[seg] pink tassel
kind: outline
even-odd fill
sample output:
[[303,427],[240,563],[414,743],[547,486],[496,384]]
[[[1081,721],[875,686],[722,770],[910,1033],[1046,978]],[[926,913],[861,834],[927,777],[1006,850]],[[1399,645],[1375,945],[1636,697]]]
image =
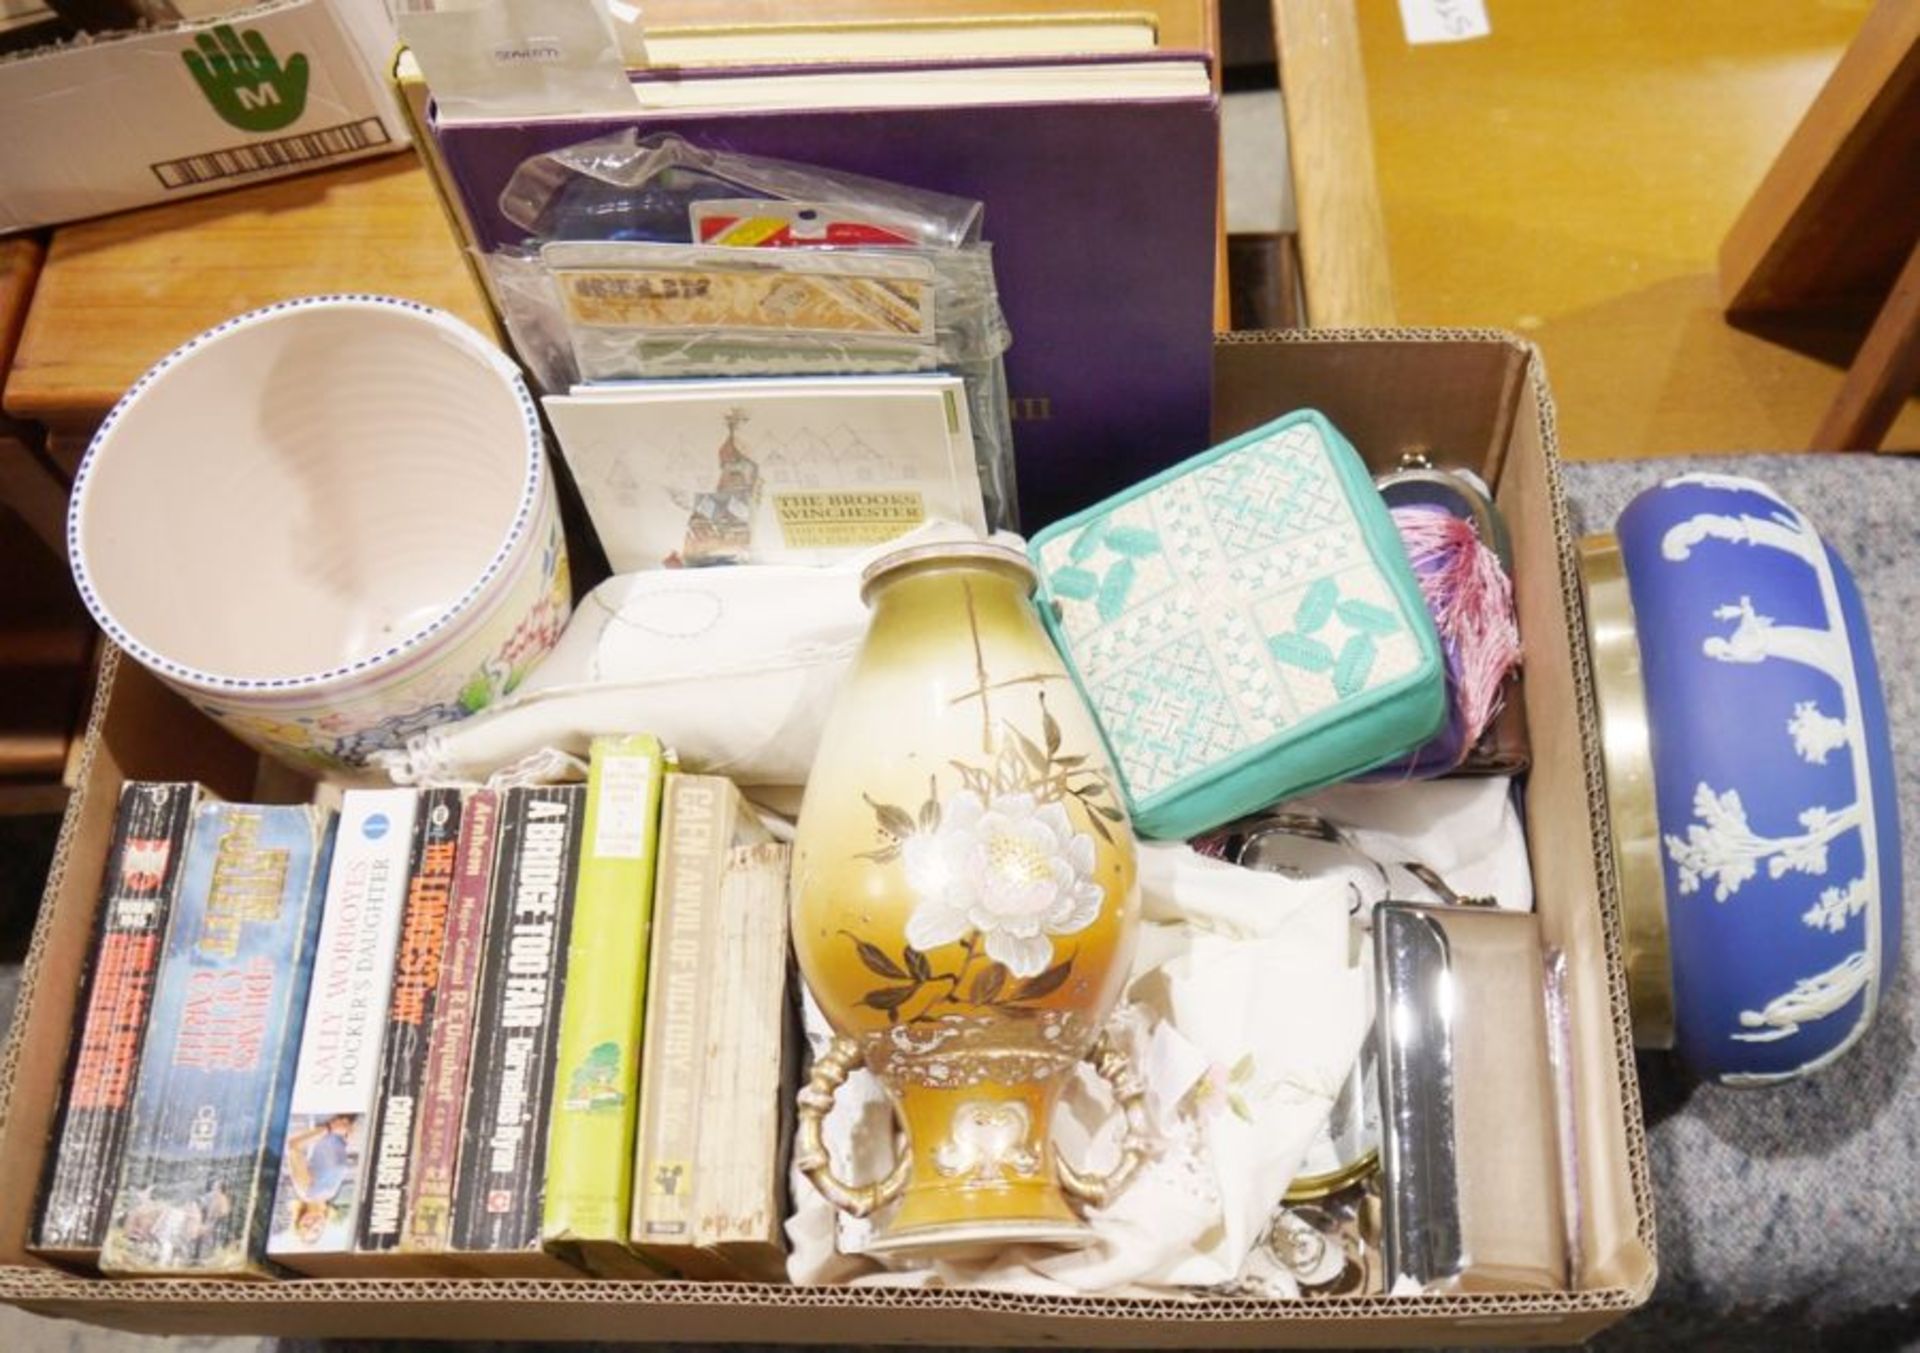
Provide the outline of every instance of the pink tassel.
[[1472,523],[1434,506],[1409,506],[1392,509],[1392,515],[1441,638],[1452,659],[1458,701],[1469,747],[1476,742],[1501,709],[1505,678],[1521,661],[1521,641],[1515,618],[1511,583],[1493,550],[1481,541]]

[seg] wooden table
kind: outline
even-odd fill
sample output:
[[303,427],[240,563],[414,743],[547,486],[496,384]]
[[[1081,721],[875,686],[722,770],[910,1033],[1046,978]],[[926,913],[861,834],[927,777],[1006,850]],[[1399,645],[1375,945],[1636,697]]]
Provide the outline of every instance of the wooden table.
[[1810,450],[1877,449],[1920,380],[1920,191],[1912,173],[1920,161],[1920,7],[1909,0],[1879,0],[1728,234],[1719,254],[1722,288],[1730,320],[1745,322],[1780,314],[1878,311],[1837,396],[1813,434]]
[[331,292],[375,292],[426,302],[487,330],[492,320],[424,172],[412,151],[399,155],[60,228],[54,234],[3,397],[6,413],[45,425],[52,459],[70,476],[98,422],[139,375],[178,344],[234,315],[278,300]]

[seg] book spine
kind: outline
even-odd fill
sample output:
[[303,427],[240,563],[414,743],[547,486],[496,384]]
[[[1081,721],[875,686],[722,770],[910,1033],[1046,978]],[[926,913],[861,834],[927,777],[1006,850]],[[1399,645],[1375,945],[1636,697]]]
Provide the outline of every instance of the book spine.
[[715,1112],[730,1128],[700,1157],[694,1192],[700,1218],[699,1244],[717,1249],[741,1276],[763,1279],[784,1273],[783,1110],[792,1100],[786,1058],[788,945],[787,940],[788,846],[773,842],[739,847],[729,853],[720,888],[722,951],[737,963],[738,983],[708,993],[715,1010],[715,1055],[702,1100],[702,1112]]
[[203,790],[186,783],[129,783],[122,791],[105,869],[89,967],[77,1004],[82,1012],[66,1075],[66,1092],[54,1131],[34,1240],[35,1249],[97,1255],[108,1224],[114,1186],[126,1138],[135,1078],[146,1034],[152,990],[168,919],[178,889],[192,815]]
[[731,838],[737,793],[728,781],[713,777],[676,774],[668,777],[663,800],[648,1001],[642,1043],[641,1098],[631,1239],[639,1247],[688,1245],[695,1239],[697,1217],[692,1198],[708,1025],[703,987],[716,985],[718,888],[722,861]]
[[419,803],[417,790],[350,790],[343,798],[310,994],[305,1010],[268,1250],[273,1259],[298,1270],[305,1255],[334,1255],[351,1251],[367,1177],[368,1122],[377,1092],[396,948],[407,892],[409,863]]
[[367,1251],[393,1250],[400,1240],[408,1172],[449,923],[461,819],[461,792],[455,788],[426,791],[415,823],[406,896],[387,1017],[380,1091],[368,1132],[373,1151],[367,1203],[361,1214],[357,1248]]
[[550,1245],[563,1242],[625,1248],[630,1215],[638,1071],[661,787],[665,776],[660,742],[648,734],[594,739],[571,942],[568,946],[547,1167],[543,1236]]
[[134,1275],[266,1276],[266,1232],[318,933],[332,841],[333,812],[305,806],[271,807],[210,803],[195,812],[180,888],[154,991],[149,1037],[142,1055],[126,1151],[101,1260],[102,1271]]
[[455,1249],[479,1251],[515,1251],[540,1248],[545,1160],[569,918],[583,833],[585,787],[569,786],[511,788],[503,803],[500,850],[491,911],[489,951],[476,1019],[473,1064],[488,1074],[470,1076],[455,1194]]
[[453,884],[414,1138],[411,1146],[401,1249],[433,1252],[446,1249],[451,1243],[451,1215],[477,995],[486,941],[489,906],[498,840],[500,804],[497,792],[481,789],[468,797],[462,813]]

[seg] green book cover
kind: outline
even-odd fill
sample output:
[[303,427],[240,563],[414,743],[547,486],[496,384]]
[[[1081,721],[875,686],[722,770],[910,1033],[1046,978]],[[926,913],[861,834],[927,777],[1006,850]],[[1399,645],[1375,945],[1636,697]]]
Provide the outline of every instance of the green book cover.
[[643,1018],[659,816],[666,757],[656,737],[638,734],[596,738],[592,743],[585,830],[567,964],[547,1166],[543,1240],[548,1248],[577,1259],[590,1269],[615,1269],[623,1277],[638,1263],[626,1252],[637,1112],[637,1072]]

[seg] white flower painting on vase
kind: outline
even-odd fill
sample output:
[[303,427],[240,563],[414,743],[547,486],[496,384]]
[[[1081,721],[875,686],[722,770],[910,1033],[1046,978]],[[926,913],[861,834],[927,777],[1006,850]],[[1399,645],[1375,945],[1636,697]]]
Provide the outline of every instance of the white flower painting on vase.
[[1046,970],[1053,958],[1053,936],[1074,934],[1087,928],[1098,914],[1105,893],[1092,877],[1097,853],[1091,836],[1074,830],[1061,802],[1040,805],[1031,793],[999,794],[987,802],[965,789],[946,800],[937,829],[908,837],[902,847],[902,865],[918,902],[905,931],[909,942],[922,953],[963,939],[972,930],[982,937],[985,953],[1016,978],[1030,978]]

